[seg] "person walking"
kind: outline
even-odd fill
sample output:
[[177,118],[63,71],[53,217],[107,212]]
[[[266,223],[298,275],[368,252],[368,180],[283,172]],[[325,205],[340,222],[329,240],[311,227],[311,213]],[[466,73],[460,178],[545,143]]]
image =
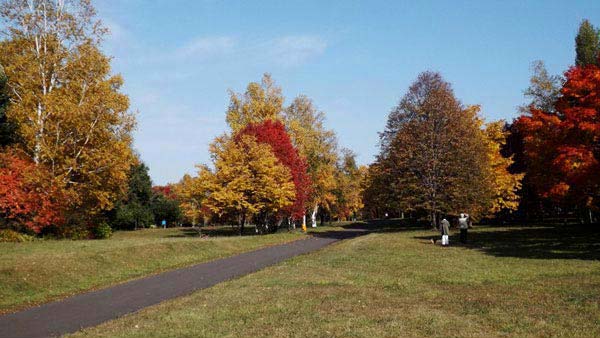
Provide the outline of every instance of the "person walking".
[[458,218],[459,223],[460,235],[460,242],[464,244],[467,242],[467,233],[469,226],[469,218],[467,214],[461,213],[459,219]]
[[445,218],[441,221],[440,229],[442,236],[442,246],[448,246],[449,244],[449,229],[450,225],[449,221]]

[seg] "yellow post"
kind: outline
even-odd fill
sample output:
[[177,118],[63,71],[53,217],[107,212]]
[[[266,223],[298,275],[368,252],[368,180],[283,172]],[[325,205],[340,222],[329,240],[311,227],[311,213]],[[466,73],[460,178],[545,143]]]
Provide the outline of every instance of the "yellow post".
[[307,230],[306,223],[306,215],[304,215],[303,218],[302,229],[304,233],[305,231],[305,234]]

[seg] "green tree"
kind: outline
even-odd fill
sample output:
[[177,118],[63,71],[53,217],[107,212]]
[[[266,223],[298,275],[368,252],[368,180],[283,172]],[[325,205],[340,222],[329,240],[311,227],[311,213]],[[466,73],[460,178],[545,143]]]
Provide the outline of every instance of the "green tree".
[[576,43],[576,66],[584,66],[592,64],[598,64],[598,59],[600,48],[600,44],[599,31],[586,19],[581,22],[575,41]]
[[177,200],[169,198],[163,194],[159,192],[155,192],[151,198],[150,205],[151,211],[154,217],[155,224],[160,224],[164,220],[169,224],[173,224],[179,222],[182,217],[181,209]]
[[131,165],[128,177],[128,186],[126,195],[123,201],[117,204],[114,213],[114,218],[113,223],[115,227],[125,229],[136,229],[140,227],[146,227],[154,223],[154,215],[152,212],[151,199],[153,194],[152,189],[152,183],[148,173],[148,167],[143,163]]

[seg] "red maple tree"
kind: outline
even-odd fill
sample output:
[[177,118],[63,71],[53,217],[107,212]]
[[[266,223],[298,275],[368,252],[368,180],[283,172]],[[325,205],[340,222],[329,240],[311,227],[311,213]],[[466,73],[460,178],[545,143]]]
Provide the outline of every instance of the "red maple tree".
[[165,198],[173,200],[177,200],[177,197],[174,190],[171,185],[168,185],[164,186],[153,186],[152,189],[153,193],[158,194],[162,194]]
[[289,168],[295,188],[296,195],[294,204],[284,211],[292,216],[292,218],[297,219],[303,216],[305,211],[305,205],[307,201],[310,187],[310,179],[307,173],[307,165],[306,161],[299,153],[292,143],[291,139],[284,126],[280,121],[266,120],[264,122],[248,124],[246,127],[239,131],[236,137],[243,135],[252,135],[261,143],[269,144],[274,154],[282,164]]
[[516,122],[517,127],[524,136],[525,152],[528,162],[528,172],[531,180],[542,195],[561,201],[569,201],[579,205],[591,206],[597,202],[600,184],[600,112],[600,68],[594,64],[583,67],[572,67],[565,73],[566,81],[561,90],[561,96],[555,104],[555,112],[546,112],[532,108],[529,115],[520,117]]
[[13,152],[0,153],[0,201],[0,218],[4,220],[0,224],[4,223],[3,226],[20,230],[25,229],[38,233],[45,227],[53,225],[59,226],[63,221],[58,190],[52,187],[45,178],[46,172],[39,166]]

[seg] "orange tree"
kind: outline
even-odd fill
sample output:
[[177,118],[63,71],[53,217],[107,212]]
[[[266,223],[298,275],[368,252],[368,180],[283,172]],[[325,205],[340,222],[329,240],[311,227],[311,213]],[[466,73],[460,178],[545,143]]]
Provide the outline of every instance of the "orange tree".
[[0,201],[0,227],[27,232],[39,233],[46,227],[59,225],[63,223],[60,191],[48,184],[48,180],[39,178],[48,173],[27,158],[12,151],[0,153]]
[[564,204],[578,207],[597,208],[599,195],[600,177],[597,173],[600,169],[600,68],[593,63],[582,67],[575,66],[565,73],[566,81],[561,90],[561,96],[555,104],[555,111],[545,111],[532,107],[529,114],[520,117],[516,122],[516,126],[523,135],[529,177],[540,195],[551,198]]

